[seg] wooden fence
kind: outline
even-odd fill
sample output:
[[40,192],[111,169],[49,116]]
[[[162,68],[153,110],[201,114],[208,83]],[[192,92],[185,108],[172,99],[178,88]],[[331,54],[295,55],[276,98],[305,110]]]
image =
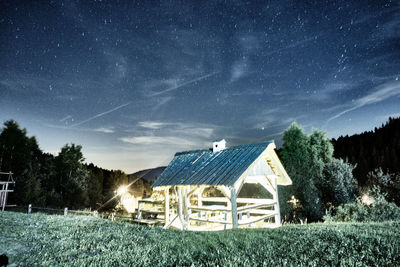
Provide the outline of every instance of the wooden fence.
[[133,217],[119,214],[115,212],[99,212],[96,210],[76,210],[70,209],[66,207],[62,209],[42,207],[34,206],[31,203],[27,206],[14,206],[6,209],[10,211],[22,212],[30,214],[38,212],[49,214],[64,215],[64,216],[71,215],[76,215],[91,216],[104,219],[109,219],[112,221],[120,220],[118,221],[133,221]]

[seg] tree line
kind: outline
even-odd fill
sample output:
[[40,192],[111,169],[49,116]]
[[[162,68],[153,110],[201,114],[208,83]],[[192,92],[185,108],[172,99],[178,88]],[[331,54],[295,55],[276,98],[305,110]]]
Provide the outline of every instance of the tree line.
[[[350,137],[341,137],[337,140],[329,140],[323,132],[315,130],[310,134],[306,134],[299,124],[294,123],[284,132],[282,148],[277,153],[293,182],[292,186],[283,186],[279,188],[279,198],[282,216],[289,221],[303,220],[314,221],[321,220],[326,211],[347,203],[354,203],[360,196],[364,187],[379,186],[389,201],[400,204],[400,176],[394,172],[398,171],[399,136],[400,120],[391,118],[383,127],[374,131]],[[31,204],[50,207],[91,208],[113,209],[117,203],[117,198],[110,202],[119,186],[129,184],[134,178],[119,170],[106,170],[90,164],[85,164],[81,146],[67,143],[56,156],[43,152],[39,147],[35,137],[28,137],[25,129],[21,129],[15,121],[10,120],[5,122],[0,134],[0,170],[13,172],[16,180],[15,193],[10,194],[10,202],[21,204]],[[132,189],[138,195],[145,194],[151,184],[141,178]]]
[[354,170],[354,175],[362,186],[368,183],[368,173],[376,169],[381,168],[384,172],[393,173],[400,173],[400,166],[399,162],[400,158],[400,118],[392,118],[390,116],[388,121],[380,127],[376,128],[372,131],[368,131],[350,136],[341,136],[337,139],[333,139],[332,142],[335,148],[334,156],[345,159],[357,166]]
[[368,131],[350,136],[342,136],[337,139],[332,140],[335,149],[334,153],[335,157],[342,158],[355,166],[353,173],[360,186],[367,188],[376,185],[380,187],[383,193],[387,194],[388,200],[400,205],[400,174],[400,118],[393,118],[389,117],[388,121],[372,131]]
[[[21,129],[17,122],[10,120],[5,122],[0,134],[0,171],[13,172],[16,182],[15,191],[9,195],[9,203],[15,203],[20,205],[33,204],[38,206],[55,207],[61,208],[66,207],[75,209],[88,208],[100,208],[107,209],[115,207],[116,201],[107,202],[107,205],[102,205],[114,196],[118,186],[127,184],[133,179],[122,171],[118,170],[107,170],[96,166],[92,164],[85,164],[81,145],[67,144],[61,148],[60,152],[55,156],[49,153],[45,153],[41,150],[35,137],[28,137],[26,129]],[[143,181],[140,181],[134,185],[138,191],[143,190],[144,186]]]

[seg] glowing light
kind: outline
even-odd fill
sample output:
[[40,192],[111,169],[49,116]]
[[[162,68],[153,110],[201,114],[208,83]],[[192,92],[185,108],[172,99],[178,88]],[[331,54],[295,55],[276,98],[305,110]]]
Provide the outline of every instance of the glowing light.
[[130,213],[134,213],[137,205],[137,201],[134,196],[128,193],[124,193],[121,197],[121,202],[126,211]]
[[128,187],[126,186],[120,186],[117,191],[118,196],[119,195],[122,195],[126,193],[127,193],[128,189]]
[[366,194],[363,194],[361,198],[361,202],[364,204],[369,205],[373,204],[375,202],[373,198]]

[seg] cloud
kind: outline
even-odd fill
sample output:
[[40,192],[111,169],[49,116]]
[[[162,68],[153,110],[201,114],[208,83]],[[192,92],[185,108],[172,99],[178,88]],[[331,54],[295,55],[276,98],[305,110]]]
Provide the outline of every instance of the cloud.
[[63,122],[73,118],[71,115],[68,115],[63,118],[59,120],[59,122]]
[[155,130],[163,129],[164,134],[166,133],[172,136],[183,135],[193,137],[209,138],[213,135],[214,131],[217,127],[213,125],[208,125],[191,123],[171,122],[147,121],[143,121],[138,123],[139,126],[146,129]]
[[[135,136],[129,136],[121,137],[119,140],[125,143],[135,144],[137,146],[162,145],[173,146],[175,150],[193,148],[200,148],[205,146],[215,139],[215,129],[219,128],[213,125],[208,125],[193,123],[171,122],[143,121],[138,123],[138,126],[143,129],[135,129]],[[148,130],[157,130],[156,132]]]
[[319,34],[297,41],[295,41],[280,48],[269,52],[264,54],[266,56],[272,55],[282,51],[298,47],[298,46],[302,46],[303,47],[307,45],[308,45],[308,43],[316,41],[318,39],[324,35],[325,34]]
[[119,106],[118,106],[112,109],[98,114],[78,123],[72,125],[69,127],[75,127],[83,124],[88,122],[92,120],[103,116],[118,110],[132,103],[130,102],[127,103]]
[[329,118],[327,121],[328,122],[338,118],[344,115],[345,114],[368,105],[380,102],[388,99],[392,97],[395,97],[400,95],[400,82],[389,82],[379,86],[371,93],[354,101],[352,106],[337,114]]
[[178,89],[186,86],[197,82],[205,79],[209,77],[213,76],[219,72],[214,72],[196,78],[183,83],[177,84],[169,88],[157,92],[153,92],[148,95],[149,96],[155,96],[167,93],[168,92],[174,91]]
[[313,91],[312,93],[304,95],[303,93],[299,98],[302,99],[307,100],[312,99],[318,101],[331,101],[334,96],[339,94],[345,91],[348,91],[360,85],[360,82],[356,81],[344,81],[334,80],[324,84],[320,90]]
[[260,43],[260,41],[257,34],[253,34],[247,33],[242,35],[238,38],[238,39],[241,46],[243,50],[246,54],[253,54],[258,51],[262,47]]
[[168,123],[152,121],[143,121],[138,123],[138,125],[141,127],[149,129],[158,129],[162,128],[167,125],[168,125]]
[[128,72],[128,65],[127,58],[124,56],[115,52],[107,51],[108,52],[104,52],[105,57],[108,62],[108,69],[107,67],[110,77],[114,80],[112,81],[118,82],[125,78],[127,76]]
[[92,130],[96,132],[108,133],[112,133],[116,132],[111,128],[102,127]]
[[385,12],[383,13],[389,13],[386,15],[384,16],[388,18],[388,20],[381,27],[382,31],[381,33],[381,37],[386,38],[392,38],[396,39],[400,38],[400,4],[396,3],[398,4],[391,9],[390,8]]
[[236,61],[232,66],[231,71],[231,77],[230,82],[234,82],[238,80],[242,77],[246,75],[249,69],[249,63],[247,58],[245,57],[240,60]]
[[156,104],[155,102],[153,107],[153,109],[152,107],[153,112],[157,110],[161,107],[174,99],[174,97],[170,96],[165,96],[161,97],[157,97],[155,100]]
[[135,137],[122,137],[120,140],[124,142],[139,145],[152,145],[156,144],[167,145],[177,145],[181,146],[183,145],[188,146],[192,146],[196,144],[196,143],[185,138],[174,137],[170,136],[139,136]]
[[254,126],[253,124],[253,128],[262,130],[276,128],[285,128],[294,121],[296,120],[296,118],[288,117],[290,118],[282,119],[267,117],[264,121],[257,123]]
[[396,113],[393,113],[380,116],[376,117],[377,120],[382,121],[387,121],[389,117],[394,118],[400,118],[400,112]]

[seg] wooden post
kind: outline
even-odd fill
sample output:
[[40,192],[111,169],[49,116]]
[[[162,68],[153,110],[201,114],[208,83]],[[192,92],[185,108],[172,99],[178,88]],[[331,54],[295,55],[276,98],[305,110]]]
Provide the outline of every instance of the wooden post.
[[184,225],[183,212],[183,197],[182,190],[179,186],[177,190],[178,192],[178,214],[182,227],[182,229],[184,229]]
[[272,184],[275,190],[275,194],[273,194],[273,199],[275,202],[274,207],[275,213],[276,211],[275,220],[275,224],[276,226],[280,226],[281,224],[280,208],[279,205],[278,190],[277,181],[277,177],[275,176],[270,180],[272,180]]
[[66,208],[68,207],[64,208],[64,215],[67,215],[68,213],[68,208]]
[[142,215],[141,217],[141,204],[140,200],[138,200],[138,204],[137,215],[137,219],[141,219]]
[[[227,212],[224,212],[224,221],[227,222]],[[227,224],[224,224],[224,230],[226,230],[227,226]]]
[[2,205],[3,201],[3,194],[4,188],[4,184],[2,184],[2,187],[0,191],[0,205]]
[[191,210],[190,212],[189,209],[189,197],[190,185],[187,189],[185,186],[184,199],[184,205],[185,223],[185,230],[188,230],[189,228],[189,219]]
[[1,206],[3,210],[4,205],[3,202],[4,204],[4,199],[6,192],[4,186],[6,185],[2,184],[2,189],[0,191],[0,208]]
[[165,226],[167,226],[169,222],[169,188],[165,189],[165,208],[164,212]]
[[111,221],[115,221],[115,214],[114,211],[111,215]]
[[98,217],[98,211],[96,209],[94,212],[93,210],[93,215],[94,217]]
[[236,191],[234,187],[233,186],[230,188],[231,194],[231,202],[232,220],[232,228],[238,228],[238,224],[237,209],[236,195]]
[[29,215],[32,211],[32,204],[29,204],[28,207],[28,213]]
[[202,205],[202,190],[200,189],[197,195],[198,203],[198,207],[201,207]]
[[2,207],[2,211],[4,211],[6,204],[7,200],[8,188],[8,183],[9,185],[8,181],[5,185],[5,191],[3,193],[3,200]]
[[[202,214],[201,211],[198,211],[198,218],[201,218]],[[199,221],[197,221],[197,226],[200,226],[201,224],[201,222]]]

